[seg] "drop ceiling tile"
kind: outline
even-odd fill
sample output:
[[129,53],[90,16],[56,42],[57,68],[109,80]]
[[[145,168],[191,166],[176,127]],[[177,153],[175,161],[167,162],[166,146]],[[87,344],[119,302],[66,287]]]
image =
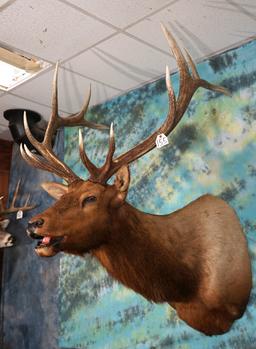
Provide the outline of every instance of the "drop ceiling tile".
[[46,121],[49,117],[51,112],[51,108],[45,107],[39,104],[24,99],[20,97],[9,94],[5,94],[4,96],[0,97],[0,124],[3,125],[8,126],[8,122],[3,116],[3,112],[8,109],[12,109],[19,108],[29,109],[38,112]]
[[[59,110],[68,113],[73,113],[79,111],[86,95],[89,89],[90,83],[92,86],[92,96],[90,106],[101,103],[106,100],[119,93],[119,91],[95,82],[63,69],[60,69],[58,82],[59,96]],[[51,105],[51,91],[53,74],[53,70],[41,75],[34,79],[29,81],[13,90],[13,93],[22,97],[27,98],[39,103],[49,106]]]
[[69,6],[58,1],[48,0],[41,1],[33,0],[16,0],[12,5],[3,9],[0,13],[0,41],[10,46],[50,61],[64,60],[101,40],[114,32],[113,29]]
[[60,107],[64,110],[70,113],[76,112],[80,110],[89,89],[89,85],[91,84],[92,93],[91,95],[90,106],[100,104],[110,99],[120,93],[119,90],[117,90],[99,83],[95,82],[73,73],[63,69],[60,78],[63,81],[60,84]]
[[86,52],[66,63],[66,66],[74,71],[78,71],[87,76],[93,78],[120,89],[127,90],[157,78],[165,73],[165,65],[175,61],[172,58],[168,59],[168,55],[165,55],[160,52],[149,47],[123,34],[119,34],[99,45],[89,52]]
[[163,50],[168,51],[167,43],[160,29],[160,22],[164,23],[175,36],[182,42],[182,46],[187,47],[194,58],[203,58],[215,52],[221,51],[251,36],[255,36],[256,32],[256,27],[255,23],[256,17],[256,11],[255,0],[241,1],[239,3],[234,1],[224,1],[198,0],[196,1],[184,0],[174,1],[173,4],[154,15],[133,26],[126,31],[136,36]]
[[8,3],[10,3],[10,0],[0,0],[0,12],[6,5],[7,7]]
[[64,66],[69,69],[73,71],[78,72],[87,77],[93,79],[97,80],[121,90],[126,90],[131,88],[136,85],[140,84],[144,82],[144,78],[139,77],[135,74],[129,73],[129,69],[127,66],[127,62],[123,61],[117,56],[112,55],[107,52],[103,51],[100,48],[87,51],[84,53],[67,62]]
[[133,0],[126,1],[110,0],[68,0],[68,2],[73,4],[83,9],[116,26],[120,28],[123,28],[135,22],[141,18],[148,15],[153,12],[170,2],[170,0],[139,0],[141,1]]

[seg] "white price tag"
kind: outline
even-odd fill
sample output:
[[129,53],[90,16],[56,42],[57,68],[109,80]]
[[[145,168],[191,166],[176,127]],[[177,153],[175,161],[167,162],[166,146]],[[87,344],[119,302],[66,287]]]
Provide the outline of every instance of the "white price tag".
[[19,220],[17,219],[22,219],[23,217],[23,212],[24,211],[20,210],[18,211],[17,212],[16,219]]
[[162,133],[163,134],[159,134],[156,138],[156,146],[157,148],[161,148],[166,145],[169,144],[168,138]]

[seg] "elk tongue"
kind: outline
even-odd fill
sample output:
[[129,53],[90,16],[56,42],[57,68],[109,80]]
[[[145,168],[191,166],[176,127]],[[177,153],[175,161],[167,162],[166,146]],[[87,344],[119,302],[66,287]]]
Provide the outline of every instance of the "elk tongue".
[[42,241],[42,242],[44,245],[48,245],[51,241],[51,237],[47,236],[45,236]]

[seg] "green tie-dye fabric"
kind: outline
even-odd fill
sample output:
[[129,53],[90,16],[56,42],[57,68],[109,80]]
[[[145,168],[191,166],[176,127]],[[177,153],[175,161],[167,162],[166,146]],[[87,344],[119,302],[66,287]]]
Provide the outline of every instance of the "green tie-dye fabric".
[[[206,80],[229,87],[233,97],[228,97],[200,89],[193,98],[183,119],[169,138],[169,145],[152,151],[131,166],[131,182],[128,199],[131,204],[143,211],[158,214],[166,214],[179,208],[205,193],[217,195],[229,202],[236,210],[247,236],[253,265],[254,283],[256,272],[256,109],[256,40],[206,61],[198,65],[199,74]],[[110,278],[98,262],[89,256],[82,258],[63,255],[61,259],[59,303],[60,317],[60,330],[59,345],[64,348],[115,349],[226,349],[256,349],[256,292],[254,287],[252,292],[249,305],[243,318],[235,322],[230,332],[221,336],[207,337],[189,327],[175,315],[175,311],[165,304],[159,305],[152,304]],[[163,122],[168,110],[168,106],[165,82],[161,79],[91,109],[87,117],[95,121],[109,123],[114,121],[116,140],[116,154],[126,151],[153,132]],[[108,145],[108,134],[85,129],[84,136],[86,150],[92,160],[99,166],[104,161]],[[86,179],[87,173],[78,158],[78,144],[77,129],[67,129],[65,136],[65,160],[77,174]],[[177,92],[178,78],[176,73],[171,79]]]

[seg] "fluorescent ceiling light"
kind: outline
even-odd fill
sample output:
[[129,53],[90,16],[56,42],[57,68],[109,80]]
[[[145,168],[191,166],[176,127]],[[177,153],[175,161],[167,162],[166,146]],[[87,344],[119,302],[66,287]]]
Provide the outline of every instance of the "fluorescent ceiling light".
[[4,48],[0,47],[0,90],[8,91],[39,73],[40,71],[44,70],[50,66],[50,64],[41,60],[38,60],[34,58],[29,58],[25,56],[8,50]]

